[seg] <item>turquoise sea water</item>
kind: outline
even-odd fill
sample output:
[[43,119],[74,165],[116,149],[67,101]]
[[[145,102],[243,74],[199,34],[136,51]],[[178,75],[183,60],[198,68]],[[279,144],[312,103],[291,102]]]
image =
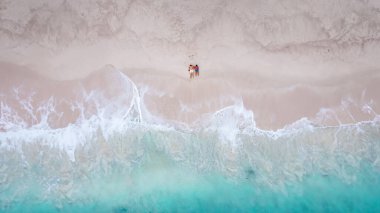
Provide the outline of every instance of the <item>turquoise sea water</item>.
[[[351,184],[344,183],[335,177],[312,175],[299,182],[289,183],[280,190],[273,189],[253,183],[248,178],[238,182],[229,180],[219,175],[204,175],[200,174],[190,177],[188,173],[179,174],[174,171],[159,171],[167,174],[162,175],[148,173],[132,185],[127,185],[121,176],[115,178],[109,177],[94,181],[89,185],[81,187],[83,195],[76,195],[76,199],[70,199],[63,197],[58,201],[52,197],[47,197],[42,201],[37,198],[41,192],[38,186],[30,187],[30,191],[8,204],[2,203],[2,212],[376,212],[380,211],[380,189],[380,174],[372,171],[362,171],[355,183]],[[2,192],[2,198],[6,197],[6,193]],[[153,180],[156,178],[163,178],[160,180]]]
[[[17,94],[9,95],[13,103],[19,103],[19,111],[2,102],[2,114],[0,124],[5,131],[0,132],[0,212],[335,212],[380,212],[380,120],[378,114],[370,121],[334,126],[313,123],[305,118],[276,131],[267,131],[257,128],[253,112],[245,109],[243,102],[223,108],[214,113],[205,115],[195,123],[190,125],[164,120],[152,115],[144,105],[143,94],[133,82],[120,72],[106,74],[114,86],[119,81],[119,95],[115,96],[115,88],[112,88],[112,98],[105,98],[103,89],[72,91],[79,97],[71,102],[72,110],[79,114],[75,122],[61,128],[54,127],[54,121],[48,120],[59,112],[59,106],[54,106],[54,98],[50,98],[32,110],[33,92],[26,98],[19,100]],[[29,117],[36,118],[29,124]],[[26,112],[23,118],[19,112]]]
[[[189,133],[172,129],[161,130],[138,127],[108,138],[94,140],[89,144],[77,147],[75,153],[75,161],[71,161],[65,151],[39,143],[27,143],[20,147],[22,152],[11,149],[1,151],[1,165],[0,208],[1,212],[376,212],[380,211],[380,175],[377,163],[379,147],[379,127],[373,124],[362,124],[359,129],[355,126],[307,129],[280,136],[276,138],[262,132],[251,133],[241,132],[235,138],[239,143],[224,142],[214,130]],[[338,140],[337,146],[332,146],[334,137]]]

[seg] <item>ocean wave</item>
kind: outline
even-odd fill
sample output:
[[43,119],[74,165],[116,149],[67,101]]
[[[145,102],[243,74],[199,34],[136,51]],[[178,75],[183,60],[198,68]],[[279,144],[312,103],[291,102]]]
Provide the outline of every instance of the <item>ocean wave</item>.
[[[17,209],[18,202],[29,202],[44,203],[54,210],[65,209],[70,212],[69,203],[88,206],[93,202],[103,202],[109,199],[103,196],[98,197],[99,191],[105,190],[108,196],[116,193],[124,199],[114,203],[101,205],[116,211],[131,208],[137,211],[143,210],[142,204],[150,199],[161,202],[152,192],[164,193],[164,199],[177,200],[172,195],[180,193],[191,193],[201,200],[204,192],[190,186],[212,188],[218,186],[231,193],[256,197],[256,203],[240,198],[244,207],[260,206],[260,202],[267,202],[257,190],[270,190],[273,196],[279,196],[275,193],[301,193],[297,190],[306,190],[310,179],[320,177],[329,186],[331,178],[344,185],[357,185],[367,181],[371,184],[375,184],[373,179],[380,170],[380,118],[369,107],[365,108],[375,114],[374,119],[347,124],[340,124],[331,126],[318,124],[307,118],[303,118],[275,131],[262,129],[256,125],[254,112],[245,108],[243,101],[235,98],[235,104],[223,108],[215,112],[202,115],[192,124],[165,119],[150,112],[144,101],[145,87],[139,87],[121,71],[112,71],[91,77],[66,90],[64,96],[49,96],[36,98],[42,92],[20,85],[13,88],[1,102],[0,141],[0,209]],[[291,184],[307,184],[296,190]],[[212,197],[216,196],[211,189],[205,193]],[[156,207],[151,203],[145,210]],[[59,119],[72,117],[63,122]],[[108,86],[96,87],[104,83]],[[169,209],[175,208],[169,205]]]

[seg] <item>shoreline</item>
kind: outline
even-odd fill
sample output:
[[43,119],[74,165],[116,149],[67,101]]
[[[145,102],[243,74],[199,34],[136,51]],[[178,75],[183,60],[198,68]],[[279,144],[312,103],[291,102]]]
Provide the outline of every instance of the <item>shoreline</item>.
[[[337,78],[329,81],[305,82],[272,80],[259,77],[253,73],[227,73],[208,73],[201,70],[200,77],[192,80],[172,74],[157,75],[147,71],[143,72],[123,70],[139,87],[149,87],[152,93],[143,95],[145,99],[153,112],[166,118],[179,118],[186,123],[192,123],[203,114],[212,113],[225,107],[241,101],[246,109],[254,113],[257,126],[261,128],[275,130],[291,124],[305,117],[314,122],[326,125],[334,125],[371,120],[379,111],[380,95],[375,93],[379,89],[380,75],[376,72],[370,71],[360,75],[345,76],[345,78]],[[180,105],[185,105],[196,112],[189,112],[187,116],[179,116]],[[167,109],[167,105],[155,105],[158,101],[165,102],[171,106]],[[363,107],[371,107],[373,111],[369,113],[364,111]],[[165,94],[158,99],[156,93]],[[331,118],[332,114],[338,118]]]
[[[10,90],[12,87],[25,86],[32,90],[37,89],[33,102],[34,104],[43,102],[52,96],[58,100],[63,99],[78,101],[75,98],[82,87],[89,91],[94,90],[104,91],[109,100],[122,96],[129,95],[119,89],[123,87],[114,75],[115,70],[120,70],[132,80],[138,89],[144,105],[149,113],[164,120],[184,123],[191,125],[202,117],[231,105],[243,104],[245,109],[254,113],[254,117],[257,127],[266,130],[277,130],[305,118],[319,125],[334,125],[373,120],[380,110],[380,94],[376,93],[379,89],[380,76],[377,72],[369,71],[360,75],[353,74],[344,78],[331,79],[328,81],[302,82],[290,79],[275,80],[265,78],[254,73],[244,72],[209,72],[200,70],[200,77],[190,80],[186,69],[179,73],[151,70],[118,69],[109,65],[80,80],[61,81],[51,80],[38,74],[33,73],[25,67],[1,63],[2,75],[8,76],[2,84],[2,91]],[[61,110],[64,114],[64,122],[59,122],[58,127],[75,121],[79,112],[71,112],[69,106],[65,106]],[[11,94],[4,93],[4,97]],[[130,97],[125,100],[126,105]],[[4,71],[5,67],[9,71]]]

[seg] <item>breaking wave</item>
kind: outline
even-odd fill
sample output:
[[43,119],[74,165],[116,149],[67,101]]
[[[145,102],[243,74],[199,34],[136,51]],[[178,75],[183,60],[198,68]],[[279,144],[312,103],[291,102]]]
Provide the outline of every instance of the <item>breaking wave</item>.
[[[10,88],[2,96],[0,126],[0,210],[16,212],[29,206],[34,211],[79,211],[112,211],[116,212],[139,211],[230,211],[268,211],[272,210],[301,212],[308,211],[353,211],[380,210],[380,203],[374,199],[380,195],[375,189],[380,186],[380,118],[377,114],[372,120],[334,126],[320,125],[305,118],[276,131],[259,129],[256,125],[253,111],[246,109],[242,101],[205,115],[192,124],[163,119],[150,113],[144,101],[144,87],[139,87],[122,72],[113,71],[99,77],[71,84],[71,88],[62,96],[41,96],[41,92],[22,85]],[[100,88],[95,85],[104,82],[111,86]]]

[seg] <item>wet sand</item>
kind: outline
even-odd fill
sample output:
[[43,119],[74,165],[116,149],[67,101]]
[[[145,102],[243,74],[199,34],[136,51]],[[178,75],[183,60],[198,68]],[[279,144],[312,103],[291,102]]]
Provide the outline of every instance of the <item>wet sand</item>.
[[[212,113],[224,107],[242,101],[245,107],[254,112],[256,123],[260,128],[269,129],[279,129],[304,117],[322,125],[336,125],[340,123],[353,123],[374,118],[375,112],[379,112],[380,94],[376,92],[380,89],[380,74],[375,71],[370,71],[359,74],[332,79],[315,81],[311,80],[303,81],[288,79],[270,79],[247,72],[201,72],[200,77],[190,80],[185,70],[180,74],[157,74],[157,72],[125,70],[125,73],[135,82],[142,87],[148,87],[149,91],[145,94],[144,99],[149,109],[153,113],[170,119],[183,121],[189,123],[196,121],[203,113]],[[368,103],[374,112],[368,112],[362,108]]]
[[[207,71],[201,68],[200,77],[190,80],[186,68],[181,72],[175,73],[166,71],[150,70],[118,69],[123,72],[137,85],[144,104],[151,114],[165,120],[192,124],[207,114],[211,114],[225,107],[242,103],[246,109],[253,111],[258,128],[276,130],[303,118],[307,118],[317,125],[335,125],[370,120],[374,118],[379,111],[380,94],[376,91],[380,91],[380,74],[376,71],[369,71],[333,78],[315,80],[311,79],[304,80],[288,78],[270,78],[250,72]],[[90,91],[96,89],[103,90],[109,98],[121,96],[127,96],[132,94],[123,94],[116,88],[113,81],[110,77],[117,68],[110,66],[106,66],[84,78],[75,80],[53,80],[40,75],[24,67],[2,62],[1,67],[1,76],[8,76],[1,80],[2,101],[7,102],[7,92],[18,87],[28,88],[36,93],[33,97],[33,102],[36,106],[52,97],[60,101],[54,127],[62,127],[75,121],[78,116],[78,112],[70,110],[71,104],[78,98],[81,88],[86,88]],[[30,116],[25,111],[23,116]],[[62,117],[57,116],[60,113],[64,113]],[[20,103],[12,103],[16,105]]]

